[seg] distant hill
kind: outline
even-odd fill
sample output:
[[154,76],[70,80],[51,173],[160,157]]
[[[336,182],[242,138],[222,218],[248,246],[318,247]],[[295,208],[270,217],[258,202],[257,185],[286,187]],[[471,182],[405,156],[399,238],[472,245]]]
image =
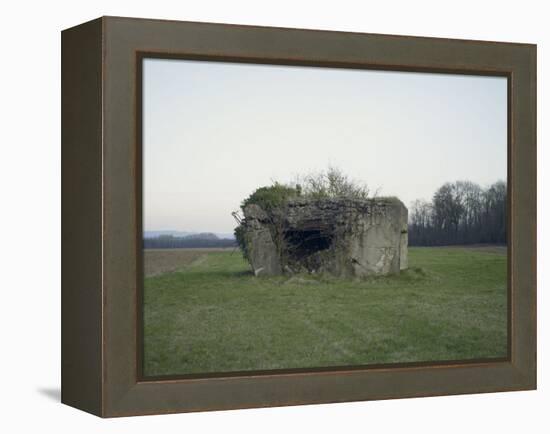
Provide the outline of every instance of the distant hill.
[[198,248],[221,247],[232,247],[236,246],[236,241],[234,237],[228,238],[223,238],[213,233],[208,232],[204,233],[192,233],[173,231],[152,231],[144,233],[143,244],[144,248],[160,249],[163,248]]
[[212,233],[198,233],[196,234],[191,234],[184,237],[185,239],[194,240],[198,239],[211,240],[218,240],[220,239],[216,234]]
[[217,236],[222,239],[235,239],[235,237],[234,233],[216,233]]
[[202,233],[182,231],[172,230],[159,230],[157,231],[144,231],[144,235],[143,237],[147,239],[152,238],[156,238],[162,236],[184,237],[205,238],[207,239],[213,236],[219,239],[233,239],[235,238],[233,233],[222,233],[202,232]]
[[161,230],[157,231],[144,231],[144,238],[156,238],[160,236],[170,235],[172,236],[179,237],[183,237],[194,234],[192,233],[194,232],[189,232],[170,230]]

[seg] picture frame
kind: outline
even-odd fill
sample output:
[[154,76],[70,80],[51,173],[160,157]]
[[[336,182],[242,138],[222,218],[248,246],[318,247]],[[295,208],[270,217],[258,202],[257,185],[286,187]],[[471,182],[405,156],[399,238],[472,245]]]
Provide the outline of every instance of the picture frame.
[[[528,390],[536,387],[536,45],[525,44],[355,33],[111,17],[104,17],[62,31],[62,403],[102,417],[108,417],[400,398],[443,395]],[[142,377],[142,306],[141,193],[141,62],[144,57],[226,61],[248,63],[501,76],[508,77],[508,354],[505,359],[403,364],[197,375],[154,379]]]

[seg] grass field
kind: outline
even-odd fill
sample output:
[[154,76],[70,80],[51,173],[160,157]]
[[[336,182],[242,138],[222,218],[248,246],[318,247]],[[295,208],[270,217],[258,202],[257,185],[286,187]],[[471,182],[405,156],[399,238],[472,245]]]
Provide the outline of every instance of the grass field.
[[228,251],[232,251],[234,249],[220,248],[196,248],[192,249],[147,249],[144,253],[144,268],[145,276],[148,277],[170,272],[181,270],[188,265],[197,260],[204,257],[208,253]]
[[[147,376],[200,373],[425,361],[433,361],[504,357],[507,351],[507,305],[505,248],[409,248],[409,269],[396,276],[371,278],[366,280],[340,280],[326,276],[254,277],[238,251],[168,251],[146,252],[146,271],[149,263],[149,276],[145,278],[144,305],[144,371]],[[171,265],[162,267],[163,261]]]

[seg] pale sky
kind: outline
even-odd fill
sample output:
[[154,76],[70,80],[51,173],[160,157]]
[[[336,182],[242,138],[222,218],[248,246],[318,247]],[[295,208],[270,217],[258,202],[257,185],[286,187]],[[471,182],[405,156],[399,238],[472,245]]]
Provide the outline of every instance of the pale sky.
[[239,209],[240,202],[257,188],[271,184],[272,180],[291,181],[296,175],[324,170],[330,165],[337,167],[354,179],[367,183],[372,190],[379,189],[379,194],[397,196],[408,206],[415,199],[430,199],[437,188],[446,182],[469,180],[485,186],[499,180],[507,180],[507,78],[424,73],[354,70],[330,68],[262,65],[181,60],[145,59],[143,71],[143,122],[144,230],[178,230],[182,231],[230,233],[236,225],[231,212]]

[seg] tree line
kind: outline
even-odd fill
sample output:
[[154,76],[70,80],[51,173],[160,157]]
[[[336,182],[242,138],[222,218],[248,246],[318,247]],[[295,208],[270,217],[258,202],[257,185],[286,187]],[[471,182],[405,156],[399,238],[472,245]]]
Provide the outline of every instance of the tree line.
[[416,246],[487,243],[506,244],[507,240],[506,218],[507,204],[507,184],[503,181],[496,182],[485,189],[475,183],[468,181],[458,181],[453,183],[445,183],[435,193],[431,201],[419,200],[414,201],[409,211],[409,226],[408,231],[409,245]]

